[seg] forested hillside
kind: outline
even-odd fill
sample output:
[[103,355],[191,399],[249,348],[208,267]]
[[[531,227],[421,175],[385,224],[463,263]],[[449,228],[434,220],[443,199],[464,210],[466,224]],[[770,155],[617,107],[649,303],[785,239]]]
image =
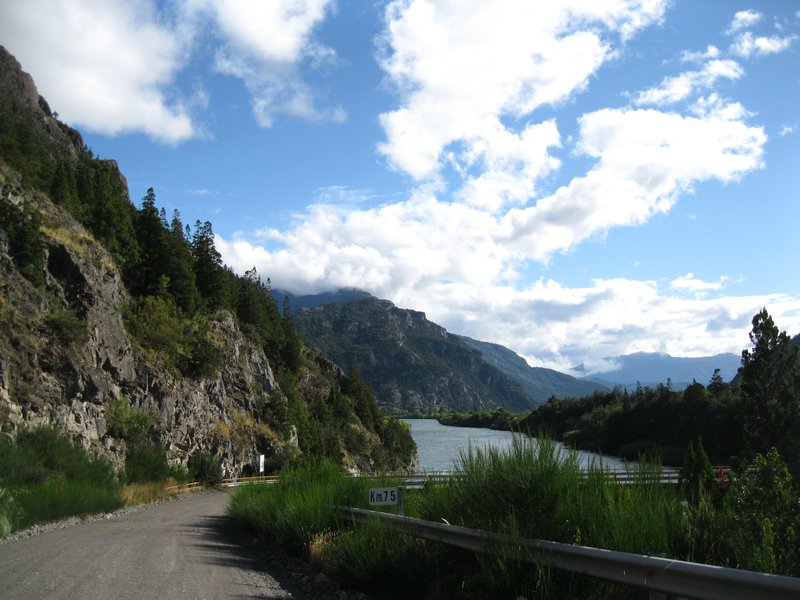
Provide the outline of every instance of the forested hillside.
[[[398,468],[411,462],[415,448],[406,427],[381,415],[369,389],[356,372],[346,374],[331,361],[304,347],[296,332],[289,305],[280,308],[271,293],[269,279],[254,270],[238,276],[221,261],[210,221],[183,224],[178,210],[167,216],[151,187],[136,207],[129,198],[126,181],[113,161],[100,159],[85,146],[78,132],[60,122],[15,59],[0,47],[0,314],[4,329],[0,339],[0,418],[4,431],[13,432],[30,425],[52,423],[120,465],[138,443],[162,449],[170,460],[185,462],[192,451],[213,451],[232,472],[251,464],[256,453],[266,453],[273,468],[302,457],[325,456],[359,469]],[[125,424],[145,423],[137,429]]]
[[396,413],[435,413],[454,410],[481,410],[503,407],[516,412],[529,410],[535,403],[518,382],[514,381],[484,359],[480,352],[426,318],[421,312],[397,308],[391,302],[370,297],[321,305],[298,312],[295,316],[299,332],[314,345],[330,356],[346,369],[357,369],[371,385],[381,406]]
[[662,384],[655,387],[639,386],[632,392],[619,388],[586,396],[551,400],[523,416],[513,416],[504,411],[474,415],[454,415],[444,419],[445,423],[519,430],[536,435],[547,434],[574,447],[635,460],[643,455],[658,456],[668,464],[678,466],[684,464],[689,446],[702,447],[714,463],[741,465],[749,463],[758,454],[765,456],[775,449],[796,477],[800,477],[800,439],[796,434],[800,425],[800,353],[798,349],[799,336],[792,339],[776,327],[765,308],[753,317],[750,338],[754,347],[743,351],[738,376],[728,384],[716,370],[707,383],[695,382],[682,390]]

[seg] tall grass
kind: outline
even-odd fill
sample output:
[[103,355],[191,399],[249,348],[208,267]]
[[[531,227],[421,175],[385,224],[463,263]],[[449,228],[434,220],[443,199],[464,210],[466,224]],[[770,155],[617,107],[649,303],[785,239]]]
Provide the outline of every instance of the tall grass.
[[120,485],[112,466],[107,461],[92,457],[51,428],[39,428],[19,432],[15,443],[0,437],[0,485],[6,489],[5,496],[11,499],[0,503],[0,509],[9,525],[2,529],[17,529],[37,523],[55,520],[69,516],[111,511],[123,504],[119,494]]
[[[583,473],[574,454],[559,452],[554,442],[517,438],[509,450],[470,448],[458,461],[462,475],[443,483],[429,484],[420,492],[406,494],[406,515],[514,535],[655,555],[680,556],[685,548],[685,523],[677,490],[657,484],[658,467],[645,464],[632,473],[638,482],[627,486],[614,483],[599,463]],[[376,524],[354,528],[336,515],[333,505],[364,506],[368,488],[382,483],[353,480],[329,464],[288,472],[278,485],[244,488],[233,498],[230,513],[297,551],[313,551],[323,567],[380,598],[420,597],[439,598],[530,597],[545,598],[577,597],[598,598],[639,597],[640,591],[497,557],[484,556],[380,529]]]
[[271,538],[296,551],[305,550],[310,542],[324,532],[334,530],[338,523],[336,505],[353,506],[365,503],[371,482],[348,477],[342,468],[327,461],[283,471],[279,485],[252,484],[243,486],[232,499],[228,513],[252,528],[269,534]]

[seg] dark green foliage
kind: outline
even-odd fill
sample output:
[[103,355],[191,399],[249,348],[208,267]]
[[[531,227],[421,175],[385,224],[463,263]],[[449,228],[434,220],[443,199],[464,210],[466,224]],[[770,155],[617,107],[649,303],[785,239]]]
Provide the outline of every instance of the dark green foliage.
[[380,412],[368,383],[362,378],[358,371],[352,369],[347,376],[342,379],[341,384],[343,393],[349,396],[352,400],[354,412],[364,426],[369,430],[373,430],[380,417]]
[[416,454],[416,445],[410,433],[410,426],[400,420],[390,417],[383,417],[377,422],[376,430],[381,441],[382,447],[376,449],[378,466],[382,469],[391,471],[402,468],[409,464]]
[[209,452],[205,451],[195,451],[190,457],[188,463],[188,469],[191,476],[195,481],[199,481],[209,486],[214,487],[220,485],[222,481],[222,470],[220,462],[216,457]]
[[167,463],[164,447],[160,444],[155,443],[148,439],[134,440],[129,441],[126,448],[125,465],[125,478],[127,483],[159,482],[164,480],[172,473]]
[[0,154],[6,162],[21,174],[24,184],[36,187],[46,192],[50,184],[55,162],[53,156],[59,154],[55,144],[42,136],[33,111],[29,108],[14,106],[7,102],[0,102]]
[[81,481],[104,486],[115,486],[116,476],[110,463],[101,459],[89,456],[83,449],[75,446],[55,429],[45,427],[19,431],[15,444],[0,436],[0,486],[16,487],[21,485],[39,483],[50,478],[60,478]]
[[10,255],[17,267],[27,279],[37,287],[44,284],[44,263],[43,254],[44,248],[40,231],[41,219],[38,212],[30,207],[27,202],[16,204],[6,197],[5,190],[0,200],[0,228],[8,237]]
[[193,315],[199,301],[199,296],[196,284],[191,248],[185,236],[179,212],[175,209],[166,240],[165,273],[169,280],[169,290],[175,301],[184,314],[189,316]]
[[194,378],[213,377],[218,373],[222,362],[221,354],[212,340],[210,328],[206,320],[195,320],[187,332],[187,353],[181,365],[181,371]]
[[702,439],[698,439],[696,445],[691,441],[684,456],[683,468],[681,470],[681,488],[689,503],[695,504],[705,495],[710,493],[714,484],[715,478],[714,470],[703,447]]
[[166,270],[167,240],[167,232],[160,218],[159,213],[155,205],[155,195],[153,188],[149,188],[146,195],[142,200],[142,207],[137,215],[135,228],[137,240],[141,248],[141,258],[132,285],[132,292],[140,296],[155,295],[167,290],[162,290]]
[[125,322],[128,329],[144,348],[155,351],[167,367],[177,373],[196,378],[215,376],[221,365],[221,356],[211,338],[209,324],[205,319],[199,317],[193,320],[182,317],[171,296],[165,294],[156,296],[145,296],[133,301],[125,314]]
[[198,220],[196,222],[191,244],[194,263],[194,271],[198,292],[208,310],[230,306],[230,293],[221,256],[214,245],[214,236],[211,223],[207,221],[202,223]]
[[[254,341],[263,347],[270,361],[283,366],[281,358],[281,350],[285,344],[284,326],[278,307],[271,293],[268,279],[266,285],[259,276],[257,271],[254,267],[237,280],[235,309],[237,316]],[[296,367],[290,370],[296,371]]]
[[749,335],[754,349],[742,351],[742,365],[739,371],[747,416],[745,423],[747,450],[751,455],[756,452],[766,454],[773,446],[785,458],[793,474],[800,477],[800,437],[796,434],[800,428],[800,358],[797,347],[793,346],[787,332],[780,332],[764,308],[752,320],[753,329]]
[[145,440],[148,436],[151,423],[151,417],[134,409],[127,398],[123,397],[117,400],[113,400],[106,406],[107,433],[112,436],[132,441],[138,441]]
[[16,528],[72,515],[113,510],[123,504],[118,496],[119,484],[111,464],[104,460],[90,456],[81,448],[74,445],[52,428],[37,428],[19,432],[14,443],[0,436],[0,488],[5,488],[13,499],[13,504],[8,501],[6,508],[10,509],[10,524]]
[[280,352],[282,364],[292,370],[297,370],[300,365],[302,344],[298,336],[292,316],[291,308],[288,296],[284,298],[282,321],[281,320],[283,343]]
[[82,154],[78,162],[76,179],[81,206],[73,210],[73,214],[89,229],[96,238],[105,244],[129,281],[140,260],[140,245],[137,239],[134,226],[136,212],[129,200],[125,183],[115,163],[94,158],[90,153]]
[[709,489],[700,493],[687,507],[687,519],[689,527],[689,559],[737,568],[795,576],[800,575],[800,504],[797,500],[798,488],[787,467],[774,448],[767,455],[757,454],[751,467],[741,474],[735,474],[727,487]]
[[667,386],[638,388],[634,393],[619,389],[578,399],[551,400],[536,409],[519,421],[520,430],[533,433],[545,432],[575,447],[636,460],[643,451],[657,450],[667,464],[679,467],[683,462],[683,451],[690,443],[702,436],[711,459],[715,463],[730,462],[732,456],[740,452],[744,417],[740,398],[728,390],[715,397],[696,383],[691,385],[683,392],[670,390]]

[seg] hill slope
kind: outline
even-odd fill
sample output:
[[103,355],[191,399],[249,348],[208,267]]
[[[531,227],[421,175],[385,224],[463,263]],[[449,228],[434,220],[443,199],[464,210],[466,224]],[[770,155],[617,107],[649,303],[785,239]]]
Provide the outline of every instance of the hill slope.
[[579,397],[590,395],[597,390],[603,391],[608,388],[604,384],[588,380],[579,379],[552,369],[529,366],[527,361],[511,350],[501,345],[476,340],[463,336],[459,336],[466,344],[480,351],[487,362],[502,371],[509,377],[521,384],[530,396],[538,403],[543,403],[552,397],[560,398],[569,397]]
[[299,333],[345,369],[357,369],[373,388],[378,404],[397,413],[486,410],[502,406],[512,411],[527,411],[535,404],[520,385],[483,359],[481,353],[441,327],[427,320],[424,313],[397,308],[389,301],[370,297],[357,300],[319,305],[295,314],[295,322]]

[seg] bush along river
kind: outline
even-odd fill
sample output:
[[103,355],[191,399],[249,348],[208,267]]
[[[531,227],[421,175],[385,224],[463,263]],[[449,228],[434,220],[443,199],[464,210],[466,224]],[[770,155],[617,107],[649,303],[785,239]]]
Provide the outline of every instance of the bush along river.
[[[420,469],[426,472],[455,470],[461,453],[467,451],[470,447],[482,449],[490,447],[500,450],[510,449],[514,436],[519,434],[504,431],[481,428],[450,426],[444,426],[434,419],[402,419],[411,426],[411,434],[417,445]],[[621,459],[583,451],[572,451],[557,442],[556,446],[564,452],[575,452],[581,466],[586,469],[593,462],[602,463],[605,468],[615,470],[625,470],[625,464]]]

